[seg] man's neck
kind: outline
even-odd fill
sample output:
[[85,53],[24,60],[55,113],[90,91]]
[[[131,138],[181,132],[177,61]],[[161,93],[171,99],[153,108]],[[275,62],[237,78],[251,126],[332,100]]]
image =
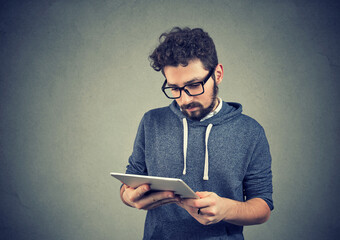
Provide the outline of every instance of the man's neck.
[[213,110],[210,113],[200,120],[201,122],[210,118],[217,114],[221,109],[222,107],[222,99],[220,98],[216,98],[216,103]]
[[214,107],[212,111],[210,112],[214,112],[219,105],[220,101],[221,100],[217,97],[215,102],[216,102]]

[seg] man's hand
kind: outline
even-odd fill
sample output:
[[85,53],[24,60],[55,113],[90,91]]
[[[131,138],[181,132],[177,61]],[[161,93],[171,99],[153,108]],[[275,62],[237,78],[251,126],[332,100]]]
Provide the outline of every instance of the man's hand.
[[177,204],[183,208],[186,209],[189,214],[202,224],[207,225],[217,223],[224,219],[227,214],[228,216],[228,211],[234,203],[234,201],[229,199],[220,197],[216,194],[212,192],[195,192],[201,199],[186,199]]
[[217,223],[223,220],[224,221],[237,225],[250,225],[259,224],[264,222],[268,220],[270,215],[270,210],[268,206],[264,200],[259,198],[251,199],[245,202],[241,202],[226,198],[220,197],[216,193],[210,192],[195,192],[201,199],[188,199],[182,200],[177,204],[183,208],[186,209],[189,214],[202,224],[207,225]]
[[180,200],[173,192],[169,191],[150,192],[150,186],[146,184],[140,186],[135,189],[128,186],[124,184],[121,189],[121,198],[124,203],[129,206],[139,209],[149,210],[160,206],[165,204],[179,202]]

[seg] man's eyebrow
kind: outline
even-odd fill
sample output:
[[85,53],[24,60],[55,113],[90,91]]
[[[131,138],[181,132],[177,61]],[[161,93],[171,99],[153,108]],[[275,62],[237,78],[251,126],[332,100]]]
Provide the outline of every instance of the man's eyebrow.
[[[185,86],[196,82],[200,82],[204,80],[199,78],[198,78],[194,78],[190,80],[185,82],[183,86]],[[169,84],[167,81],[167,85],[170,87],[179,87],[178,85],[174,84]]]

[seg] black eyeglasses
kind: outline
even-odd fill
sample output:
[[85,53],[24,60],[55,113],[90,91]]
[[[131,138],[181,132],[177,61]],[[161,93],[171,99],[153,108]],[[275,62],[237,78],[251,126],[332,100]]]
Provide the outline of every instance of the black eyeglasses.
[[203,81],[191,83],[186,85],[182,87],[166,87],[167,81],[167,79],[166,78],[161,89],[168,98],[173,99],[177,99],[181,97],[182,90],[184,90],[187,95],[192,96],[196,96],[200,95],[204,93],[204,84],[209,80],[213,73],[214,73],[215,69],[211,69],[206,77],[205,77]]

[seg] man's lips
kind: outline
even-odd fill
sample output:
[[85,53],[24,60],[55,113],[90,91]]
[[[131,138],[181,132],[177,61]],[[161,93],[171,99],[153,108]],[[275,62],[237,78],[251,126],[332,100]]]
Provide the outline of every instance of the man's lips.
[[181,106],[182,110],[186,110],[190,112],[200,110],[198,109],[202,106],[198,103],[189,103],[191,104]]
[[191,112],[196,111],[200,108],[196,107],[189,107],[191,108],[187,108],[184,110]]

